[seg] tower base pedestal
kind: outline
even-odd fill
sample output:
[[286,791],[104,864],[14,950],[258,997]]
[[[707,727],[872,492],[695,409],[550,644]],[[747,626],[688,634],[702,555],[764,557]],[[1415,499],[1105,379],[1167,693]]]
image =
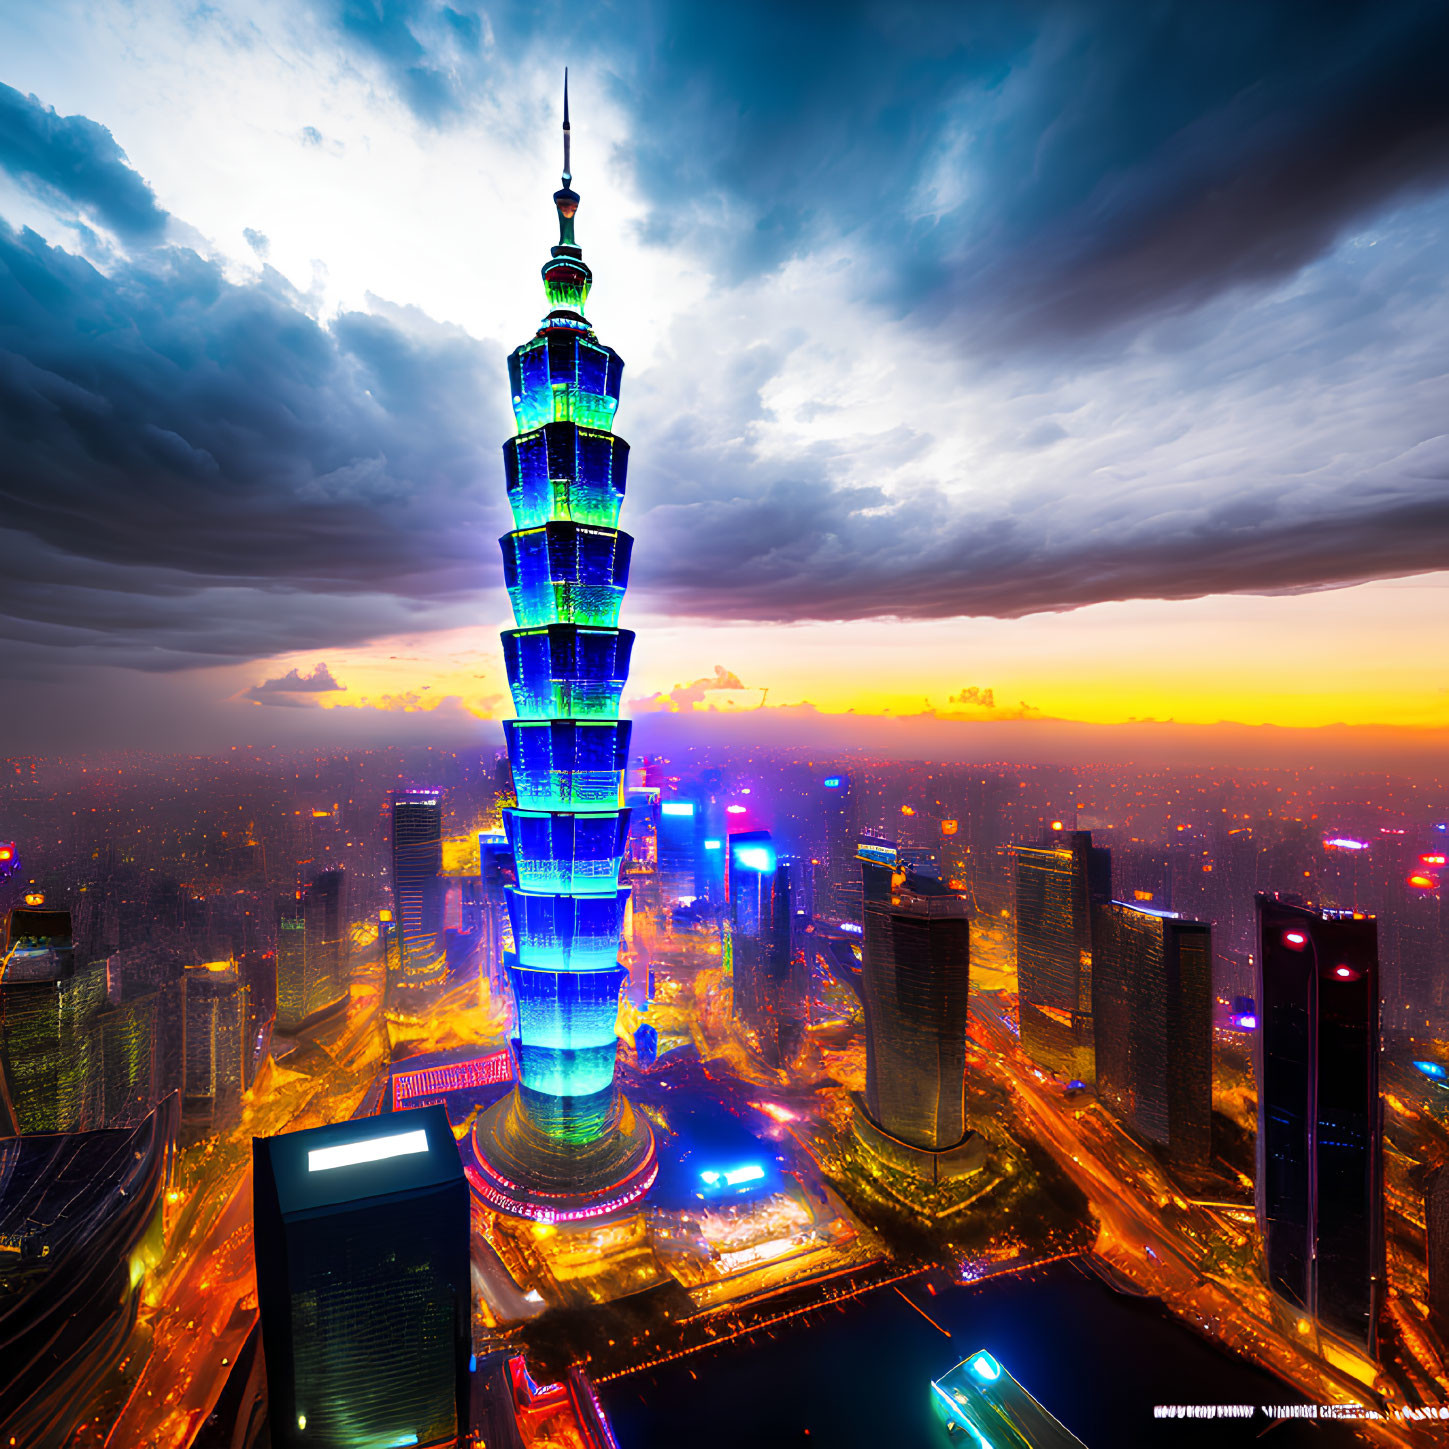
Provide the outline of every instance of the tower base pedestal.
[[516,1088],[477,1119],[472,1136],[474,1162],[464,1169],[474,1192],[492,1209],[545,1222],[577,1221],[614,1212],[640,1201],[652,1185],[659,1169],[651,1124],[620,1095],[613,1125],[582,1144],[544,1134],[529,1118]]

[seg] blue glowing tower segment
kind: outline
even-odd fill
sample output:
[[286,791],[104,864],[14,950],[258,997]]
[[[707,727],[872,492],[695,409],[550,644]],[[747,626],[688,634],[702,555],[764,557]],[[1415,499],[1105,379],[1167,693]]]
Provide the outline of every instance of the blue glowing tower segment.
[[617,625],[629,571],[633,538],[617,530],[591,527],[567,521],[551,521],[539,526],[506,534],[500,541],[503,554],[505,583],[519,628],[535,628],[561,622],[612,628]]
[[617,720],[621,692],[626,682],[634,634],[627,630],[590,628],[573,624],[554,624],[543,627],[505,631],[502,636],[507,674],[514,705],[520,720],[549,720],[559,718]]
[[504,730],[519,806],[528,810],[571,810],[610,807],[621,804],[620,784],[627,761],[631,728],[630,721],[553,719],[505,721]]
[[559,519],[606,528],[616,528],[626,486],[628,444],[605,430],[562,423],[551,423],[509,440],[504,448],[507,489],[516,529],[528,529]]

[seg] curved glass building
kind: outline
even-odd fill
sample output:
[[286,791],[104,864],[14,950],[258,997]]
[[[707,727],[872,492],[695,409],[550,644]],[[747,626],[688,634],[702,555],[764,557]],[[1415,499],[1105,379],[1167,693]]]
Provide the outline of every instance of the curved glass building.
[[618,625],[634,541],[617,527],[626,484],[628,445],[611,431],[624,366],[618,354],[598,340],[582,312],[593,278],[573,235],[579,196],[571,189],[567,89],[565,85],[563,185],[554,196],[561,234],[541,272],[550,310],[535,334],[507,360],[518,433],[504,445],[505,475],[515,528],[499,540],[516,626],[501,636],[516,718],[504,726],[518,806],[504,811],[504,827],[517,867],[517,884],[506,889],[515,950],[504,959],[516,1007],[518,1087],[486,1113],[475,1130],[476,1163],[469,1174],[475,1191],[494,1207],[547,1220],[582,1218],[613,1210],[643,1196],[656,1173],[652,1130],[615,1088],[616,1018],[624,970],[617,957],[629,891],[617,884],[630,821],[621,796],[631,726],[618,716],[634,635]]

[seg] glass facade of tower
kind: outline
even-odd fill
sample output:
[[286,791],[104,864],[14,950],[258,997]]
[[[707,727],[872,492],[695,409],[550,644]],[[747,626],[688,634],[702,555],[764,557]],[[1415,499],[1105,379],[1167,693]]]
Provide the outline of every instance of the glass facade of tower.
[[401,988],[412,990],[439,985],[445,974],[442,945],[442,807],[437,790],[395,791],[392,803],[392,881],[395,917],[398,929],[397,972],[389,983],[390,994]]
[[253,1141],[255,1255],[272,1443],[297,1449],[449,1444],[466,1439],[468,1427],[467,1375],[471,1343],[470,1207],[458,1151],[444,1107],[430,1107],[351,1120]]
[[1211,926],[1172,914],[1113,901],[1094,908],[1092,1006],[1098,1095],[1112,1111],[1150,1141],[1166,1148],[1175,1163],[1205,1167],[1211,1156],[1212,1033],[1212,969]]
[[1110,898],[1110,852],[1092,845],[1090,831],[1051,832],[1039,847],[1014,848],[1019,1010],[1022,1049],[1038,1064],[1066,1078],[1092,1082],[1094,1075],[1092,1040],[1092,906]]
[[728,886],[731,931],[734,1014],[750,1031],[763,1060],[770,1066],[786,1066],[792,1061],[804,1040],[808,983],[803,955],[797,963],[792,947],[790,866],[778,860],[770,832],[754,831],[729,834]]
[[624,365],[616,352],[598,341],[582,310],[593,278],[572,235],[578,198],[570,188],[566,105],[564,186],[555,196],[561,235],[541,273],[551,309],[534,336],[507,359],[517,434],[504,445],[505,479],[515,528],[501,539],[505,582],[517,626],[501,635],[507,675],[517,718],[504,726],[517,803],[502,811],[515,882],[504,886],[511,944],[504,961],[516,1008],[518,1088],[479,1124],[477,1189],[494,1205],[547,1217],[583,1216],[627,1181],[637,1196],[653,1178],[652,1134],[615,1089],[616,1022],[623,969],[618,959],[629,891],[618,884],[632,815],[622,795],[631,726],[618,718],[634,636],[618,622],[629,573],[632,539],[616,527],[627,480],[628,444],[611,432]]
[[865,1107],[872,1120],[887,1133],[911,1145],[935,1152],[958,1145],[967,1134],[966,1067],[969,985],[969,927],[964,900],[932,878],[909,876],[882,899],[866,900],[862,978],[867,1064]]

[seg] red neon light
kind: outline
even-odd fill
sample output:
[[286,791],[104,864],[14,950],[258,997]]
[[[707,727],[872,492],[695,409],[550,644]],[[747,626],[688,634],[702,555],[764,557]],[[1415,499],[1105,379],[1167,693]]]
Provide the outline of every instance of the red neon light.
[[420,1096],[431,1096],[512,1080],[513,1071],[510,1053],[504,1050],[464,1062],[399,1073],[393,1078],[393,1106],[394,1110]]
[[1333,974],[1340,980],[1352,980],[1357,979],[1358,973],[1346,965],[1341,965],[1336,967]]
[[1421,873],[1416,873],[1408,877],[1408,885],[1417,889],[1430,890],[1437,889],[1440,882],[1437,876]]
[[1443,866],[1449,863],[1449,857],[1443,854],[1423,854],[1419,858],[1421,864],[1428,866]]
[[1302,950],[1307,944],[1307,935],[1298,931],[1289,931],[1284,934],[1283,940],[1286,945],[1295,950]]

